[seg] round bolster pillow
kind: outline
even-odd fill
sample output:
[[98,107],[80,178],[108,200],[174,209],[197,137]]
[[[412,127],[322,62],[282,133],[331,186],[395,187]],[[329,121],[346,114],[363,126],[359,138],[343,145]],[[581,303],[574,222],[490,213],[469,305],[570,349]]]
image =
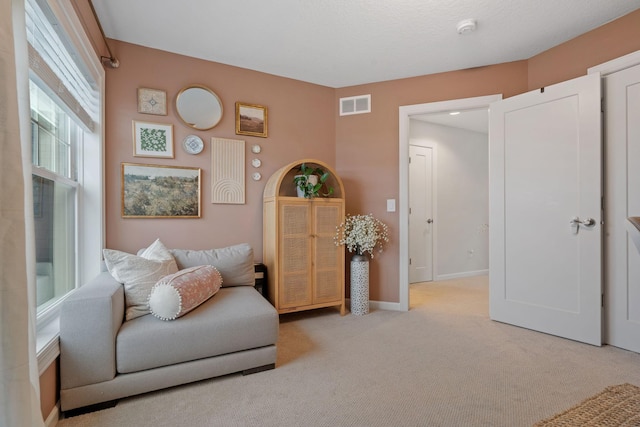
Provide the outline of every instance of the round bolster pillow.
[[181,270],[173,274],[164,277],[157,282],[152,289],[149,298],[149,307],[152,314],[162,320],[173,320],[182,316],[197,307],[218,292],[222,284],[222,276],[216,268],[210,265],[202,265]]

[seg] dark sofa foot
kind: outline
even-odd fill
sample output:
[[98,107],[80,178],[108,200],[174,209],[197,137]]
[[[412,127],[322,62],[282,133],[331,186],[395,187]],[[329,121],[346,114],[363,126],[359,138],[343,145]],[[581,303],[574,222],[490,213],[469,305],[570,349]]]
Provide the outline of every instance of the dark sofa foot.
[[269,364],[245,370],[242,371],[242,375],[248,375],[264,371],[275,369],[275,363],[271,363],[273,364]]
[[65,411],[63,413],[63,418],[68,418],[88,413],[94,412],[105,409],[112,408],[116,406],[119,400],[114,400],[92,405],[87,406],[71,410]]

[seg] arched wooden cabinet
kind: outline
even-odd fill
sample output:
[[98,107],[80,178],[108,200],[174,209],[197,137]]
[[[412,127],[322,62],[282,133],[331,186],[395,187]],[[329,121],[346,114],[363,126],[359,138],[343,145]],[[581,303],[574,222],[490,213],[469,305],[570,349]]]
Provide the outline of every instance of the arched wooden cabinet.
[[[268,294],[271,302],[279,313],[285,313],[325,307],[339,306],[341,315],[345,314],[344,246],[335,246],[336,227],[344,221],[345,213],[344,190],[343,183],[332,168],[319,160],[311,159],[303,159],[287,165],[276,171],[266,182],[263,201],[263,261],[268,270]],[[293,180],[303,163],[309,166],[321,168],[331,175],[325,183],[335,190],[330,197],[318,197],[309,199],[297,197]]]

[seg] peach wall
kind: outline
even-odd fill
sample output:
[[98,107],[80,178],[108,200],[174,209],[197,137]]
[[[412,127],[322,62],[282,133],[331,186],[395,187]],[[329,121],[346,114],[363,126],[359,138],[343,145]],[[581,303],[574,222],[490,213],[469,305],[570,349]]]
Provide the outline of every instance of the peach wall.
[[42,374],[39,378],[41,411],[42,415],[45,420],[54,409],[59,399],[59,377],[58,373],[59,369],[57,360],[49,366]]
[[[331,165],[335,165],[335,124],[334,89],[170,53],[116,41],[109,41],[121,65],[118,69],[106,69],[106,247],[132,252],[151,243],[158,237],[169,247],[199,249],[218,247],[244,242],[250,243],[254,248],[256,260],[262,260],[262,192],[267,178],[281,166],[302,158],[316,158]],[[121,162],[197,167],[202,168],[202,217],[198,219],[122,219],[121,214]],[[246,140],[246,203],[242,205],[212,204],[210,195],[211,161],[210,141],[212,136]],[[212,89],[222,101],[224,111],[222,121],[210,131],[196,131],[183,124],[176,115],[174,105],[176,95],[184,87],[194,83],[204,85]],[[165,159],[133,157],[132,120],[170,124],[174,126],[175,159]],[[235,135],[235,101],[267,106],[268,110],[268,138]],[[165,90],[168,98],[168,116],[137,114],[137,90],[140,86]],[[185,153],[180,144],[188,134],[196,134],[205,140],[205,150],[196,156]],[[263,180],[255,182],[249,177],[254,170],[262,172]],[[250,163],[253,157],[261,158],[262,166],[258,169],[253,168]],[[255,156],[250,150],[252,144],[261,144],[262,152]]]
[[526,91],[527,78],[526,60],[509,63],[471,69],[344,88],[336,90],[336,105],[339,98],[364,94],[372,94],[372,113],[340,117],[336,113],[336,167],[345,184],[347,213],[372,213],[388,225],[391,238],[385,250],[370,263],[370,299],[378,301],[399,302],[399,231],[398,212],[386,213],[386,199],[399,199],[399,134],[398,115],[400,106],[496,94],[502,94],[506,97]]
[[532,90],[567,80],[586,74],[588,68],[625,55],[640,49],[640,9],[618,19],[535,56],[528,60],[529,76],[528,89]]

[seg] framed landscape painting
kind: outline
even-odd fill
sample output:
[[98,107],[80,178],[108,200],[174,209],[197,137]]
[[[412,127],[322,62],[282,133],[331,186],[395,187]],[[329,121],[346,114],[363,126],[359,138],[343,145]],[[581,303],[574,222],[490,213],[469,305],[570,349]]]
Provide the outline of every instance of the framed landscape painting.
[[122,218],[201,218],[201,169],[193,167],[181,167],[128,163],[122,163],[121,167],[122,199]]
[[173,129],[173,125],[142,122],[133,120],[133,135],[134,145],[133,156],[138,157],[174,158]]
[[236,134],[263,137],[267,138],[267,107],[256,105],[236,102]]

